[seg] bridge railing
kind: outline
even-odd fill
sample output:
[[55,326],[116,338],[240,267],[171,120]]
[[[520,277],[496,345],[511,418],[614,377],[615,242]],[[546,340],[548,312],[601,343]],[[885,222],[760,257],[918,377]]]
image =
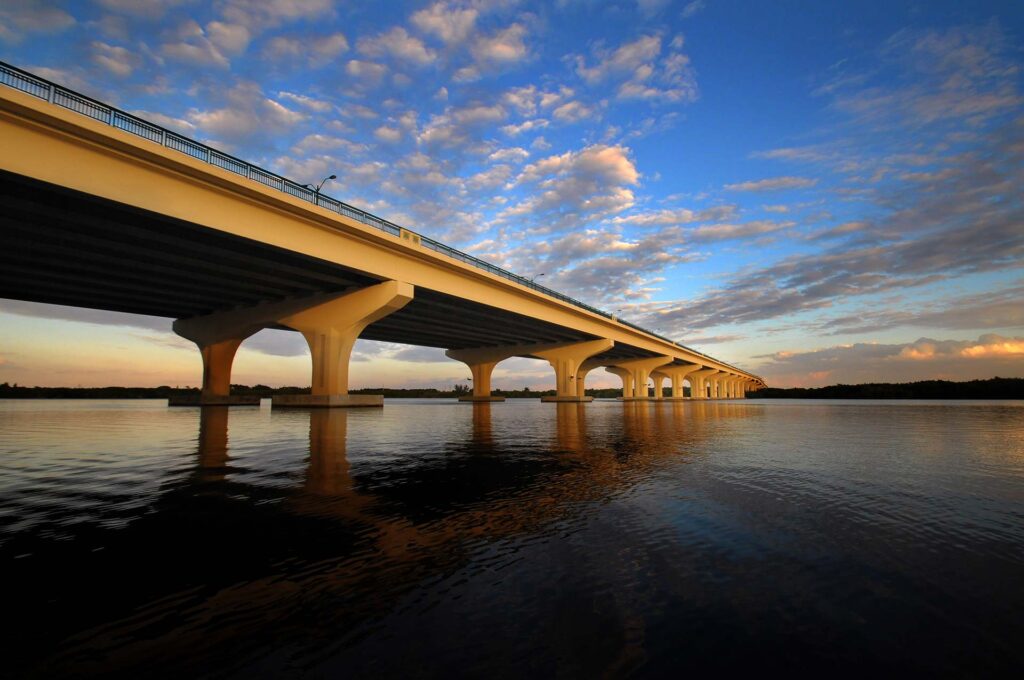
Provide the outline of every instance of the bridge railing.
[[[161,145],[345,216],[395,236],[400,236],[403,228],[391,222],[264,169],[106,104],[0,61],[0,83]],[[416,234],[422,246],[577,307],[610,319],[686,350],[696,355],[745,373],[740,369],[682,344],[521,276],[420,234]]]

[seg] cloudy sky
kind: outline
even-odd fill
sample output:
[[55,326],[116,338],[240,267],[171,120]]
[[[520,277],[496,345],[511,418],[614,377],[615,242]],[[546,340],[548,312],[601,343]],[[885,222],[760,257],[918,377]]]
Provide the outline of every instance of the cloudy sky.
[[[333,3],[328,0],[101,0],[65,3],[6,0],[0,7],[0,58],[306,183],[337,173],[325,192],[511,269],[765,376],[774,386],[1024,375],[1024,5],[1016,1],[827,2],[608,0]],[[0,380],[44,385],[197,384],[202,371],[197,350],[169,333],[170,321],[0,300]],[[361,341],[353,371],[353,386],[449,385],[469,372],[434,351]],[[267,330],[245,342],[236,364],[235,382],[308,385],[309,359],[299,335]],[[546,365],[516,359],[498,367],[497,387],[554,386]],[[616,385],[616,378],[595,374],[587,386]]]

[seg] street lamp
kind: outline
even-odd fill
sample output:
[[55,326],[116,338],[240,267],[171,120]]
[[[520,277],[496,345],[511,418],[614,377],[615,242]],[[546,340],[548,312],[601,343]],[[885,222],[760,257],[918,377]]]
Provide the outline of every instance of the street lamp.
[[530,280],[531,283],[535,281],[536,279],[546,275],[545,273],[541,273],[532,277]]
[[307,187],[312,189],[317,196],[319,195],[322,187],[328,180],[334,180],[338,177],[334,174],[331,175],[322,179],[315,187],[311,184],[306,184]]

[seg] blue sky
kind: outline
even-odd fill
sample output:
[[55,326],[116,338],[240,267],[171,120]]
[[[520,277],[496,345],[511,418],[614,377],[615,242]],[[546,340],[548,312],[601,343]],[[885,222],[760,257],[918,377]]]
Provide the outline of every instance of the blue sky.
[[[139,0],[98,0],[78,3],[6,2],[0,10],[0,58],[307,183],[337,173],[325,192],[552,286],[784,384],[1024,375],[1024,6],[1017,2],[732,2],[728,1],[331,3],[326,0]],[[0,301],[0,379],[41,384],[196,383],[200,367],[193,348],[169,335],[169,321]],[[465,373],[435,351],[361,342],[354,384],[445,384]],[[302,383],[309,361],[297,335],[266,331],[245,344],[240,362],[249,381]],[[513,361],[496,372],[496,385],[554,383],[543,365]],[[84,367],[40,341],[41,337],[89,336],[93,358]],[[143,356],[159,357],[156,373],[131,372]]]

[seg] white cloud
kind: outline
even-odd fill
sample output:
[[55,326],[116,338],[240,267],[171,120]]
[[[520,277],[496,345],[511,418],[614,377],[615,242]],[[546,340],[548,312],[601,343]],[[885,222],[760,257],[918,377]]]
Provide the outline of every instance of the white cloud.
[[34,0],[15,0],[4,2],[0,7],[0,40],[12,43],[20,42],[26,35],[33,33],[53,34],[66,30],[77,23],[75,18],[63,10],[48,3]]
[[478,38],[471,47],[471,52],[478,62],[488,62],[498,64],[519,62],[528,56],[528,50],[524,41],[526,34],[526,27],[519,23],[514,23],[508,27],[495,33],[490,36]]
[[194,135],[196,128],[194,124],[186,120],[165,115],[160,113],[143,110],[134,110],[129,112],[149,122],[151,122],[176,132],[189,136]]
[[562,122],[571,123],[577,122],[591,118],[595,116],[595,112],[593,108],[589,107],[578,101],[570,101],[554,109],[552,113],[552,117]]
[[95,0],[98,4],[106,9],[117,13],[126,14],[141,18],[151,19],[159,19],[169,10],[188,3],[193,0]]
[[680,51],[683,45],[682,36],[677,36],[670,44],[668,54],[662,57],[662,38],[658,35],[645,35],[612,51],[599,47],[595,50],[593,66],[588,66],[585,57],[576,56],[576,74],[592,85],[611,80],[621,81],[616,94],[621,99],[665,100],[675,102],[696,100],[698,91],[695,76],[688,56]]
[[343,149],[346,155],[356,155],[364,153],[368,150],[367,146],[349,139],[325,134],[315,133],[306,136],[290,148],[292,153],[300,156],[304,156],[314,153],[322,154],[327,151],[338,149]]
[[544,136],[537,136],[531,144],[531,148],[541,151],[544,151],[550,149],[552,145],[546,140]]
[[723,205],[701,210],[693,210],[685,208],[664,209],[655,211],[650,211],[624,216],[615,217],[612,221],[616,224],[632,224],[638,226],[657,226],[687,224],[709,221],[717,221],[733,217],[736,213],[736,205]]
[[597,65],[588,67],[584,58],[580,56],[576,58],[576,73],[587,81],[593,84],[605,79],[614,74],[632,74],[639,68],[655,59],[661,53],[661,37],[654,35],[643,36],[632,42],[623,45],[611,52],[604,50],[597,50]]
[[141,59],[138,55],[123,47],[110,45],[99,41],[93,41],[90,45],[90,50],[92,54],[92,61],[116,76],[123,77],[130,76],[141,63]]
[[387,73],[387,66],[373,62],[353,59],[347,62],[345,68],[345,73],[352,78],[358,81],[358,86],[374,87],[380,84]]
[[314,68],[318,68],[328,65],[337,57],[348,51],[349,47],[348,41],[345,35],[341,32],[322,36],[276,36],[269,41],[263,53],[266,58],[277,60],[289,60],[297,62],[301,61]]
[[282,24],[298,21],[305,21],[332,16],[334,12],[333,0],[224,0],[221,9],[222,14],[229,22],[241,24],[250,29],[254,34]]
[[357,42],[357,50],[370,57],[377,58],[392,57],[410,63],[418,65],[424,65],[434,62],[436,58],[436,53],[425,45],[422,40],[409,34],[403,27],[394,27],[389,31],[373,37],[360,38]]
[[479,12],[475,7],[460,7],[453,3],[437,2],[427,8],[416,12],[411,17],[411,22],[422,31],[436,36],[446,44],[458,44],[464,42],[473,31]]
[[374,136],[379,140],[384,142],[393,143],[400,141],[402,137],[402,131],[396,128],[385,126],[379,126],[374,132]]
[[304,95],[282,91],[278,93],[278,98],[284,100],[292,102],[312,111],[319,113],[326,113],[334,110],[334,105],[327,101],[317,99]]
[[244,51],[247,47],[251,38],[248,28],[242,25],[214,21],[207,24],[206,31],[208,38],[221,52],[232,55],[236,55]]
[[506,183],[512,175],[512,166],[505,164],[497,164],[486,170],[472,176],[467,180],[467,184],[474,189],[493,189]]
[[509,136],[517,136],[522,133],[545,128],[549,125],[549,121],[545,119],[535,119],[525,121],[519,124],[511,124],[501,127],[502,132]]
[[229,59],[219,47],[211,41],[207,33],[199,24],[192,20],[188,20],[178,26],[174,34],[176,39],[162,44],[160,50],[163,55],[172,59],[206,67],[213,66],[227,69],[230,65]]
[[817,179],[789,176],[781,176],[783,177],[768,178],[760,180],[743,182],[725,185],[724,189],[732,191],[761,192],[806,188],[812,187],[819,183]]
[[685,5],[679,16],[684,19],[692,17],[707,7],[705,0],[694,0]]
[[499,220],[526,220],[537,225],[539,229],[547,231],[582,225],[607,215],[617,213],[632,206],[635,198],[631,187],[639,183],[640,175],[629,156],[629,149],[619,146],[593,145],[580,150],[548,157],[526,166],[511,186],[532,190],[526,198],[503,210],[499,215]]
[[266,97],[255,83],[243,82],[230,89],[226,94],[227,105],[221,108],[208,110],[192,109],[187,116],[188,120],[201,130],[219,139],[230,141],[246,140],[254,142],[268,134],[284,132],[306,119],[306,115],[288,108],[276,101]]
[[527,116],[535,114],[537,109],[538,91],[535,85],[530,85],[510,89],[503,94],[501,98],[503,102],[515,109],[521,115]]
[[471,124],[499,122],[507,116],[505,109],[499,105],[493,105],[478,104],[451,110],[449,114],[452,119],[461,124]]
[[528,151],[520,147],[510,147],[496,150],[488,156],[488,160],[494,162],[505,162],[510,161],[515,162],[519,162],[526,159],[530,155]]

